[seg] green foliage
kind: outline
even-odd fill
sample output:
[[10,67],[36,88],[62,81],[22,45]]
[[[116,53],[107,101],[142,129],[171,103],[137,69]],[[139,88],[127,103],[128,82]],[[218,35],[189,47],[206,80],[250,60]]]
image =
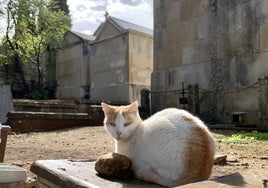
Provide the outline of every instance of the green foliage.
[[27,99],[31,99],[40,100],[50,99],[48,97],[48,93],[45,91],[41,91],[35,90],[33,91],[24,97]]
[[16,44],[19,46],[19,50],[24,63],[34,62],[39,63],[42,53],[46,50],[48,46],[52,49],[58,49],[62,47],[63,38],[64,34],[70,27],[71,19],[70,21],[70,16],[66,15],[63,11],[50,11],[51,6],[53,6],[53,3],[49,3],[45,1],[37,0],[31,0],[27,1],[18,1],[18,4],[13,5],[18,7],[16,13],[13,13],[18,15],[17,25],[16,23],[15,27],[15,34]]
[[242,132],[233,134],[230,136],[221,140],[224,142],[233,143],[245,143],[254,141],[259,140],[268,140],[268,133],[263,133],[255,131],[251,131],[253,132],[248,133],[250,132]]
[[[21,76],[17,80],[24,80],[22,82],[24,86],[30,85],[30,81],[35,81],[38,86],[37,88],[38,92],[43,91],[44,76],[47,64],[47,55],[50,51],[54,51],[62,48],[63,41],[63,37],[66,31],[70,29],[71,25],[71,19],[69,15],[62,11],[60,6],[64,6],[57,1],[53,0],[6,0],[6,5],[5,10],[7,27],[6,28],[4,37],[1,42],[0,51],[0,65],[13,65],[9,67],[8,77],[14,77],[13,74],[17,74]],[[34,93],[30,96],[36,96],[40,94]],[[7,83],[13,85],[17,84]],[[13,70],[9,68],[13,68]]]

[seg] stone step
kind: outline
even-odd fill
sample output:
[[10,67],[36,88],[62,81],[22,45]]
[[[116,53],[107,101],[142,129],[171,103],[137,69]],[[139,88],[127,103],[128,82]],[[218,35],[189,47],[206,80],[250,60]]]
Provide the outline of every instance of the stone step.
[[15,111],[24,111],[43,112],[57,112],[74,113],[79,112],[79,102],[75,100],[29,100],[17,99],[13,99],[13,102]]
[[8,118],[8,122],[11,127],[13,131],[18,132],[42,131],[46,131],[56,129],[66,128],[70,127],[99,125],[97,121],[98,120],[94,120],[93,116],[88,114],[89,113],[66,113],[44,112],[33,112],[15,111],[11,111],[7,114]]

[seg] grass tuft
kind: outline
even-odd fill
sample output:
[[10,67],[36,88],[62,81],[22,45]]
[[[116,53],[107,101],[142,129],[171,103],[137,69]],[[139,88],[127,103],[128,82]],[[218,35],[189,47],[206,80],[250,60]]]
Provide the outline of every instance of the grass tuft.
[[222,140],[223,142],[232,143],[246,143],[258,140],[268,140],[268,133],[262,133],[257,131],[253,131],[249,133],[247,132],[242,132],[233,134],[230,136],[226,138],[223,138]]

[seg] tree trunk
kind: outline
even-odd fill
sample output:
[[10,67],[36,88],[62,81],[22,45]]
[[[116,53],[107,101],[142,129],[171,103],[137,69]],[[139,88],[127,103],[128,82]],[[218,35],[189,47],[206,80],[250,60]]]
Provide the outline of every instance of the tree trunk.
[[19,80],[14,81],[16,82],[15,84],[21,85],[21,88],[20,88],[23,94],[25,94],[29,92],[29,88],[28,84],[27,84],[25,79],[23,70],[21,64],[19,56],[16,52],[14,56],[13,69],[13,74],[17,74],[19,76]]
[[40,61],[38,57],[37,60],[37,66],[38,80],[38,88],[40,92],[43,88],[43,77],[40,65]]

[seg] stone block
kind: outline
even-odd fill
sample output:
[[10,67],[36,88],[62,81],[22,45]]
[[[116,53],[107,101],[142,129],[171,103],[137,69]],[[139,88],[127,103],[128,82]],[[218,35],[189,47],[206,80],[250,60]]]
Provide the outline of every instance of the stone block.
[[227,155],[223,155],[217,154],[219,155],[214,156],[214,164],[217,165],[225,165],[227,162]]
[[104,101],[108,101],[121,104],[126,104],[130,102],[130,101],[134,101],[136,99],[130,99],[129,90],[129,85],[127,84],[124,84],[120,85],[111,85],[108,87],[102,86],[104,87],[92,87],[90,90],[91,96],[91,100],[97,102]]
[[206,14],[200,15],[198,18],[198,39],[203,39],[208,37],[212,37],[222,33],[226,33],[228,30],[229,20],[227,19],[228,17],[227,11],[226,11],[222,9],[219,9],[215,12],[209,12]]
[[[267,36],[268,30],[268,24],[262,24],[260,27],[260,50],[261,52],[268,51],[268,34]],[[267,13],[268,15],[268,12]]]
[[58,57],[59,59],[59,62],[63,63],[77,59],[79,59],[81,57],[82,53],[81,48],[81,44],[78,44],[71,47],[63,49],[65,50],[59,51]]
[[[126,83],[128,81],[126,69],[122,69],[123,68],[119,69],[110,69],[109,71],[103,72],[95,72],[94,75],[94,79],[93,84],[92,82],[93,87],[105,87],[119,85]],[[108,78],[110,79],[107,79]]]
[[181,46],[177,45],[175,45],[166,48],[160,51],[155,53],[155,63],[154,70],[164,69],[168,69],[174,66],[180,65],[182,64],[181,55]]
[[181,18],[182,20],[186,20],[191,19],[197,16],[198,16],[199,12],[199,10],[200,4],[204,2],[203,0],[199,1],[193,0],[184,0],[182,1],[181,2]]
[[126,54],[124,52],[120,52],[120,53],[109,54],[109,58],[107,58],[107,56],[98,57],[94,57],[92,60],[94,63],[94,71],[97,72],[104,72],[108,71],[112,69],[117,69],[124,68],[126,65]]
[[234,48],[236,50],[232,45],[235,45],[235,43],[230,40],[230,36],[226,33],[225,33],[218,35],[216,38],[216,51],[217,57],[218,59],[229,58],[233,56],[234,56],[234,51],[233,53]]
[[0,121],[1,123],[5,123],[7,120],[7,116],[6,116],[9,111],[13,111],[14,109],[13,103],[12,99],[13,99],[11,91],[11,89],[10,85],[0,85]]
[[175,23],[171,23],[167,24],[167,29],[166,29],[164,34],[166,37],[166,46],[168,47],[172,45],[173,46],[177,45],[176,44],[176,41],[180,39],[181,37],[181,33],[183,32],[179,31],[183,28],[181,27],[180,26],[179,22]]
[[259,37],[257,33],[251,30],[242,30],[237,32],[229,33],[224,33],[220,34],[216,37],[217,47],[217,57],[218,59],[235,57],[236,56],[248,55],[259,51]]
[[211,61],[211,60],[216,59],[217,55],[217,43],[214,37],[210,38],[204,39],[198,41],[198,49],[199,63]]
[[198,14],[199,16],[205,14],[210,11],[211,11],[212,6],[211,5],[211,0],[200,0],[195,2],[197,3],[195,4],[198,4]]
[[200,87],[204,88],[208,88],[209,80],[211,74],[211,70],[210,63],[200,63],[198,64],[194,64],[183,66],[178,66],[173,68],[169,70],[169,88],[172,89],[180,89],[182,83],[183,81],[186,87],[189,84],[195,84],[195,83],[199,84]]
[[81,72],[81,64],[76,62],[82,62],[82,61],[81,57],[77,57],[79,58],[72,59],[72,61],[68,61],[63,63],[60,63],[58,69],[58,76],[62,76],[76,73],[77,72]]
[[[187,43],[190,42],[197,40],[197,18],[193,18],[193,19],[188,20],[177,23],[177,27],[175,29],[170,25],[168,28],[168,34],[173,32],[175,35],[169,40],[171,40],[178,45],[182,45]],[[169,31],[173,29],[175,31]]]
[[66,88],[61,87],[61,83],[58,83],[59,87],[58,89],[57,87],[57,98],[66,99],[80,99],[85,97],[85,94],[84,89],[79,86],[72,86],[64,87]]
[[183,46],[182,53],[182,63],[183,65],[190,64],[198,63],[198,45],[197,41],[195,42],[188,43],[188,44]]
[[237,74],[236,72],[237,77],[235,78],[237,81],[238,86],[245,86],[251,83],[255,83],[258,79],[259,77],[268,75],[267,74],[268,69],[267,62],[268,56],[268,52],[264,52],[264,53],[250,55],[243,58],[236,58],[235,62],[236,66]]
[[169,4],[168,8],[166,12],[166,23],[168,24],[172,23],[170,24],[176,24],[180,22],[181,20],[181,5],[179,1],[175,1],[171,2],[172,1],[166,1],[170,3]]

